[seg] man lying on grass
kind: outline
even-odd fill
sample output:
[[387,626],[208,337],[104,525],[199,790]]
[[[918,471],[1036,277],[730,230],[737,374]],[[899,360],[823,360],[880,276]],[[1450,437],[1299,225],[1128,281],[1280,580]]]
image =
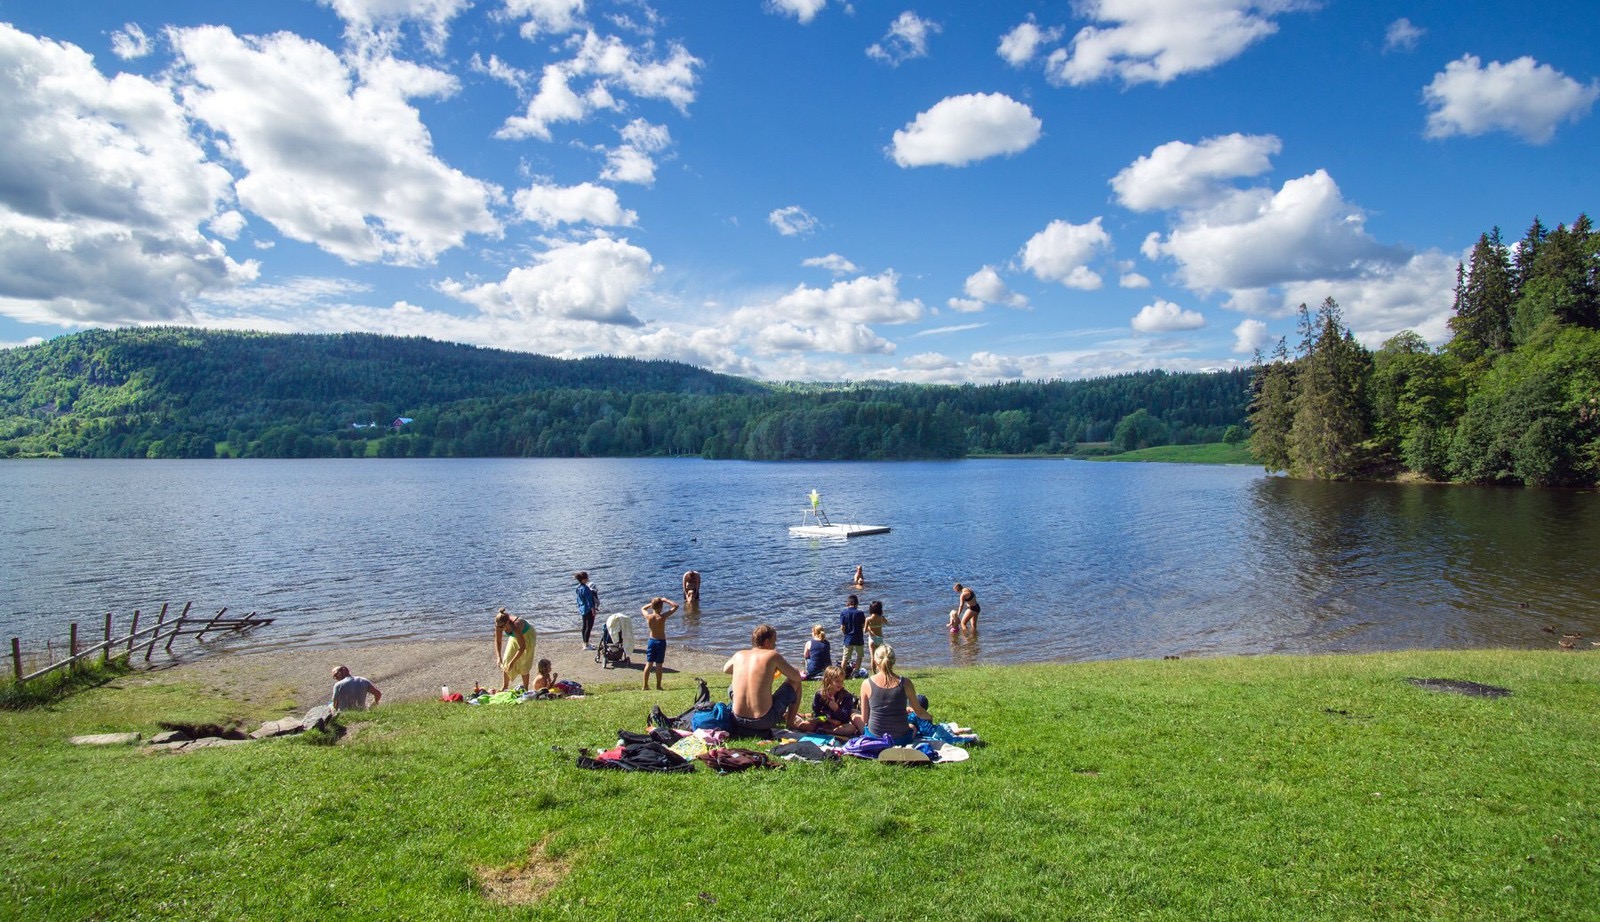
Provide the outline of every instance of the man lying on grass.
[[[797,713],[803,679],[798,670],[776,651],[776,631],[770,624],[760,624],[752,632],[752,648],[736,652],[723,667],[723,671],[732,675],[730,689],[736,732],[740,734],[766,736],[781,722],[784,728],[798,729]],[[772,682],[780,673],[786,681],[775,691]]]

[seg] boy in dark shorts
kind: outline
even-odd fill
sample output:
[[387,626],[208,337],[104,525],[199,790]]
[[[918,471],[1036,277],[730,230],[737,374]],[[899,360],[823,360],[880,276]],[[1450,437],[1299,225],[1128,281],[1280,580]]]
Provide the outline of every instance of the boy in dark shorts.
[[854,676],[863,659],[865,615],[858,607],[858,597],[852,594],[847,597],[847,606],[840,613],[840,625],[844,643],[846,647],[841,662],[846,677]]
[[678,604],[662,597],[656,597],[641,607],[641,613],[645,618],[649,633],[646,646],[643,688],[648,689],[652,668],[655,673],[658,690],[662,689],[662,679],[666,649],[665,627],[666,619],[678,610]]

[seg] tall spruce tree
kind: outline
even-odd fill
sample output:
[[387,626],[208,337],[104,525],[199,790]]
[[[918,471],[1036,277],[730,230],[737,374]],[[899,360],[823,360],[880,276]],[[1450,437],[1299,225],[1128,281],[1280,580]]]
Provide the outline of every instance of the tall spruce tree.
[[1481,235],[1470,256],[1464,280],[1460,281],[1459,268],[1455,312],[1450,325],[1454,335],[1450,348],[1467,362],[1483,359],[1486,364],[1512,348],[1513,277],[1510,257],[1496,226],[1490,233]]
[[1288,471],[1290,464],[1288,437],[1294,416],[1295,364],[1290,361],[1284,340],[1280,339],[1273,351],[1270,363],[1257,354],[1251,385],[1251,402],[1249,408],[1250,433],[1248,445],[1253,456],[1269,471]]
[[1301,357],[1293,420],[1288,437],[1289,471],[1292,475],[1316,479],[1351,479],[1361,474],[1368,464],[1371,411],[1367,393],[1372,364],[1370,355],[1343,324],[1341,311],[1333,298],[1328,297],[1312,317],[1302,308],[1303,317],[1313,330],[1309,351]]

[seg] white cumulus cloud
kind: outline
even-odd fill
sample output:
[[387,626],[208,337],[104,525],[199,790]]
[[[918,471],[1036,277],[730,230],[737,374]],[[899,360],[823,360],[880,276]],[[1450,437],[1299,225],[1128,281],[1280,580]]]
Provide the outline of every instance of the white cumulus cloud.
[[639,326],[642,322],[630,309],[631,300],[646,286],[655,271],[650,253],[623,240],[601,237],[580,243],[562,243],[537,256],[533,264],[512,269],[502,281],[470,286],[451,280],[441,283],[441,290],[458,300],[475,305],[486,314],[504,320],[531,320],[554,318],[623,326]]
[[822,351],[847,354],[892,354],[896,346],[873,330],[871,325],[911,323],[924,317],[925,308],[921,301],[900,296],[897,274],[891,271],[875,276],[865,276],[838,282],[823,290],[803,285],[771,301],[746,305],[736,310],[726,322],[734,330],[747,331],[740,337],[754,344],[759,353]]
[[1031,14],[1029,18],[1001,37],[996,53],[1011,66],[1018,67],[1024,66],[1035,58],[1041,47],[1059,41],[1064,31],[1059,27],[1041,29]]
[[968,277],[964,284],[964,292],[969,298],[978,300],[982,304],[1001,304],[1016,308],[1026,308],[1029,303],[1028,298],[1009,289],[994,267],[986,265]]
[[766,0],[765,7],[768,11],[780,15],[791,16],[803,24],[810,23],[815,17],[827,4],[827,0]]
[[768,222],[783,236],[809,236],[814,232],[820,222],[800,206],[787,206],[771,211],[768,216]]
[[615,182],[625,182],[649,186],[654,183],[656,170],[655,155],[671,145],[671,135],[666,125],[657,125],[640,118],[633,120],[621,129],[623,144],[608,151],[606,164],[600,178]]
[[1234,353],[1252,354],[1258,350],[1265,351],[1272,341],[1267,324],[1252,318],[1245,318],[1232,331],[1235,337],[1233,348]]
[[1041,280],[1058,282],[1067,287],[1085,290],[1099,289],[1102,283],[1101,276],[1087,266],[1090,261],[1111,248],[1111,238],[1102,226],[1102,218],[1098,216],[1087,224],[1077,225],[1057,219],[1027,241],[1021,253],[1023,266]]
[[631,226],[637,223],[637,213],[622,207],[615,190],[587,182],[575,186],[565,187],[548,184],[536,184],[515,193],[513,201],[522,217],[550,229],[561,224],[586,223],[603,226]]
[[1384,45],[1385,52],[1396,51],[1410,51],[1415,49],[1426,30],[1416,26],[1407,18],[1402,17],[1392,22],[1386,29]]
[[1238,56],[1249,46],[1277,31],[1273,16],[1313,5],[1295,0],[1087,0],[1074,6],[1079,14],[1100,23],[1080,29],[1067,48],[1052,52],[1046,70],[1055,81],[1077,86],[1109,78],[1119,79],[1125,84],[1153,83],[1164,84],[1186,74],[1207,70]]
[[1428,138],[1444,138],[1458,135],[1475,136],[1496,130],[1507,131],[1537,145],[1550,141],[1561,122],[1575,122],[1588,115],[1600,93],[1600,80],[1582,84],[1547,65],[1538,64],[1532,57],[1521,57],[1509,63],[1494,61],[1484,67],[1478,57],[1468,54],[1446,66],[1422,92],[1429,111],[1425,133]]
[[112,33],[111,40],[113,53],[124,61],[146,57],[152,50],[149,38],[140,26],[131,22],[125,24],[123,28]]
[[61,325],[186,321],[194,298],[250,280],[258,267],[229,259],[222,242],[204,235],[201,228],[217,220],[219,237],[228,229],[232,195],[230,173],[208,160],[169,88],[131,74],[105,79],[83,49],[29,35],[0,23],[0,173],[0,313],[30,323]]
[[523,21],[519,31],[524,38],[532,39],[541,34],[562,34],[576,30],[582,25],[585,8],[585,0],[503,0],[505,16],[510,19]]
[[941,27],[937,22],[923,18],[911,11],[904,11],[892,22],[884,38],[867,48],[866,54],[870,58],[896,67],[905,61],[927,56],[929,36],[941,32]]
[[431,49],[441,50],[448,36],[449,21],[470,5],[470,0],[319,0],[322,4],[334,10],[347,24],[347,33],[359,42],[363,36],[393,32],[406,24],[414,24]]
[[1163,144],[1119,172],[1110,182],[1119,202],[1133,211],[1146,211],[1198,205],[1214,198],[1226,180],[1259,175],[1270,170],[1272,157],[1281,151],[1281,141],[1273,135],[1246,135],[1234,133],[1206,139],[1195,145],[1177,140]]
[[263,38],[242,38],[222,26],[171,31],[192,83],[184,88],[189,109],[228,139],[227,150],[244,171],[235,185],[240,203],[293,239],[311,243],[350,262],[386,261],[406,265],[428,264],[441,252],[461,245],[467,233],[498,234],[500,225],[488,209],[502,195],[497,187],[470,177],[444,163],[433,153],[431,136],[408,97],[451,95],[458,86],[450,74],[391,59],[367,62],[359,78],[329,49],[286,32]]
[[837,253],[830,253],[825,256],[808,258],[802,261],[803,266],[823,269],[835,275],[844,275],[857,274],[861,271],[853,262]]
[[917,116],[910,124],[894,133],[891,151],[894,162],[903,167],[935,165],[959,166],[998,155],[1014,154],[1030,148],[1041,136],[1042,123],[1028,106],[1000,93],[950,96]]
[[1134,330],[1141,333],[1152,333],[1169,332],[1199,329],[1205,325],[1204,316],[1199,312],[1182,308],[1178,305],[1158,297],[1153,303],[1145,306],[1132,318],[1131,325]]
[[1178,275],[1187,287],[1201,291],[1259,288],[1306,280],[1351,279],[1375,267],[1399,264],[1409,257],[1403,248],[1381,245],[1365,232],[1363,212],[1344,201],[1338,187],[1324,170],[1286,182],[1276,194],[1268,190],[1238,191],[1211,211],[1188,215],[1164,240],[1152,235],[1142,249],[1149,257],[1168,256],[1178,262]]

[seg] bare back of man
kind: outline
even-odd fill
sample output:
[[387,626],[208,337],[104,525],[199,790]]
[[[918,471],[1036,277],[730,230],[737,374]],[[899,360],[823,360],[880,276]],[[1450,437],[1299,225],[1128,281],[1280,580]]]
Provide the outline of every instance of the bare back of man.
[[[752,634],[752,648],[736,652],[726,663],[723,671],[731,675],[730,691],[734,715],[742,730],[771,730],[780,725],[792,727],[796,720],[802,680],[800,672],[776,650],[776,631],[768,625],[761,625]],[[771,683],[780,676],[786,681],[775,692]]]

